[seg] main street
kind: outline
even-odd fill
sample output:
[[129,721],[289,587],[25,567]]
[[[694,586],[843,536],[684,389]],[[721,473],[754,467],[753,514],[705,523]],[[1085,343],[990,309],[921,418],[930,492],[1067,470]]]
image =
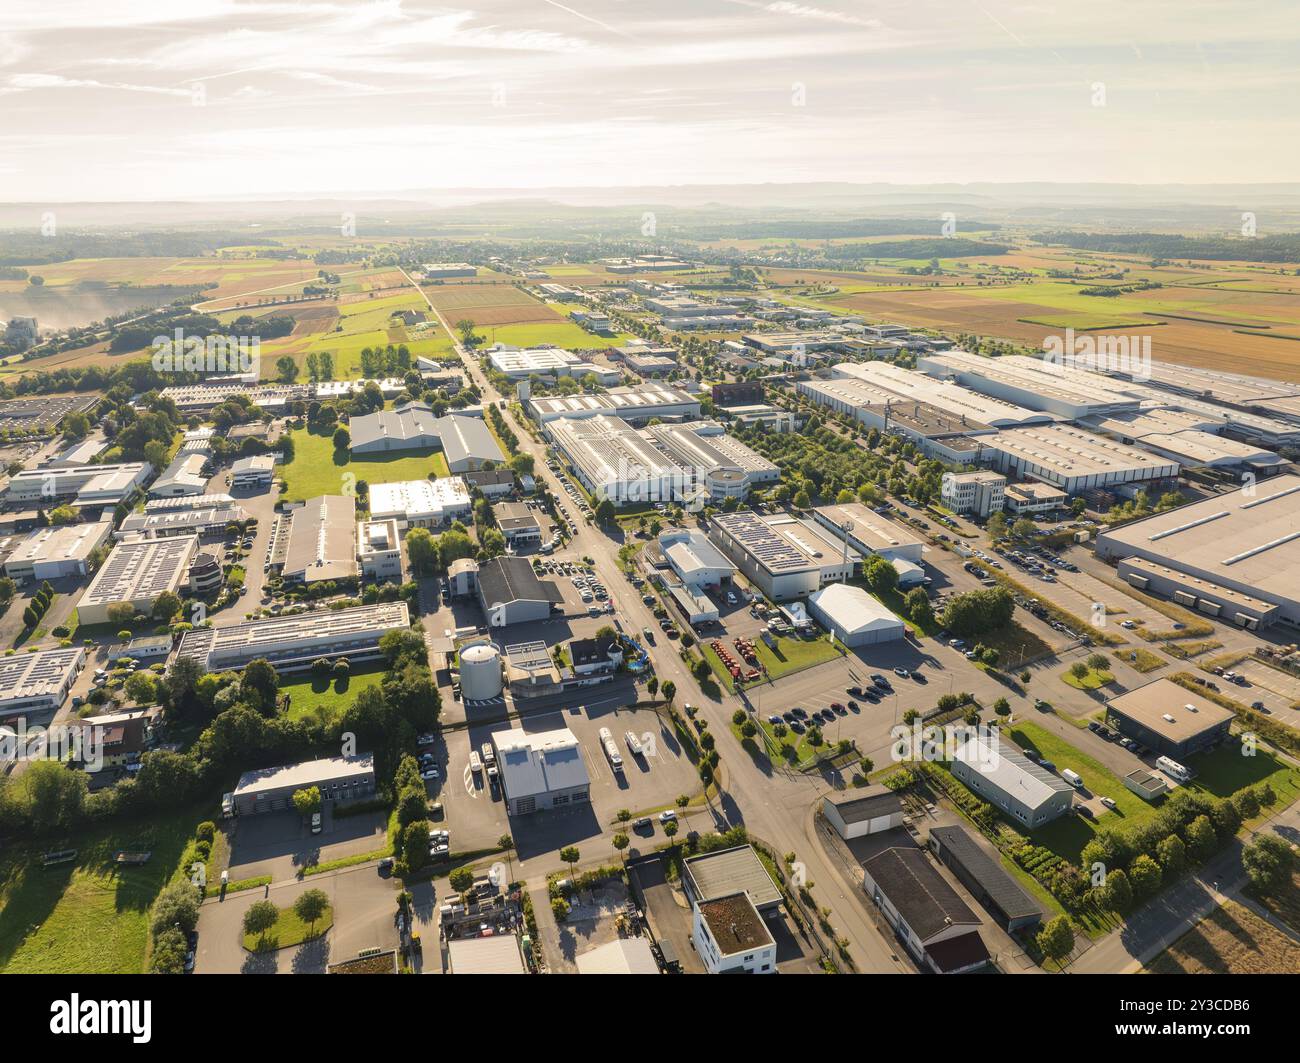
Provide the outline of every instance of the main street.
[[[666,642],[648,647],[661,685],[670,680],[678,690],[677,703],[699,703],[703,715],[717,739],[723,763],[723,790],[711,809],[717,828],[741,824],[781,854],[793,852],[803,866],[817,902],[832,909],[831,923],[839,936],[848,939],[850,953],[859,970],[878,972],[908,970],[907,966],[893,957],[895,947],[880,934],[864,910],[859,887],[849,882],[821,852],[820,843],[808,830],[811,809],[831,787],[822,777],[764,768],[749,756],[730,732],[730,717],[743,704],[725,691],[717,701],[698,697],[699,687],[675,651],[673,644]],[[600,580],[612,590],[623,625],[634,633],[645,627],[657,628],[658,622],[637,594],[617,594],[628,585],[616,558],[620,544],[577,514],[571,548],[580,555],[591,557]],[[561,500],[567,496],[557,476],[546,467],[546,447],[534,440],[527,426],[514,422],[520,450],[535,458],[535,477]],[[456,348],[486,403],[503,398],[482,372],[476,355],[456,342]],[[426,294],[424,299],[450,337],[456,334]]]

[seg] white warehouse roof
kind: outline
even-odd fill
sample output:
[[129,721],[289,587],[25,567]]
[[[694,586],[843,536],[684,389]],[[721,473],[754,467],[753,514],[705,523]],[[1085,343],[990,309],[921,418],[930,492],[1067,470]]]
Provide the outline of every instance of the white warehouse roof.
[[812,594],[809,598],[810,605],[848,637],[867,631],[903,631],[905,624],[885,606],[863,588],[846,584],[832,584]]

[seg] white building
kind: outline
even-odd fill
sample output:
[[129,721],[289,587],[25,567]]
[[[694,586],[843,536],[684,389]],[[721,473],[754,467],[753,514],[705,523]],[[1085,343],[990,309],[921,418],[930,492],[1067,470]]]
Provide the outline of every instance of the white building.
[[324,581],[356,578],[358,570],[355,537],[356,525],[356,500],[354,495],[323,495],[308,500],[288,513],[289,525],[287,547],[282,573],[285,581],[311,584]]
[[645,383],[623,387],[613,387],[598,393],[533,397],[528,400],[529,411],[543,425],[558,418],[573,419],[601,416],[615,416],[629,423],[644,423],[652,419],[695,421],[701,417],[701,400],[683,389],[660,383]]
[[396,520],[390,518],[365,520],[358,522],[357,530],[358,558],[363,576],[367,579],[376,582],[390,581],[403,582],[405,574],[400,539]]
[[877,554],[892,562],[907,561],[918,564],[923,560],[924,542],[905,527],[859,503],[845,503],[817,507],[813,512],[814,520],[841,542],[847,537],[850,547],[863,555]]
[[516,816],[553,808],[563,808],[589,802],[590,781],[579,742],[571,730],[564,728],[529,733],[516,727],[492,734],[508,815]]
[[381,657],[379,642],[390,631],[407,629],[410,624],[409,609],[404,601],[331,610],[324,610],[208,628],[197,628],[183,634],[176,655],[195,658],[206,671],[238,670],[257,657],[266,657],[280,672],[308,668],[318,659],[347,659],[352,665]]
[[1070,425],[1058,424],[1007,430],[981,440],[998,469],[1019,478],[1040,480],[1053,484],[1071,495],[1093,488],[1114,488],[1125,484],[1176,478],[1180,468],[1178,463]]
[[79,620],[83,625],[108,622],[110,606],[127,603],[138,613],[149,613],[157,597],[165,592],[176,593],[188,578],[189,568],[198,544],[198,536],[176,536],[171,538],[125,541],[114,547],[77,604]]
[[808,600],[809,611],[830,631],[837,641],[848,647],[878,644],[903,638],[906,633],[906,624],[863,588],[846,584],[833,584],[811,594]]
[[709,974],[732,974],[737,973],[776,974],[776,943],[763,918],[744,891],[697,904],[694,908],[692,920],[692,938],[699,956]]
[[736,568],[705,534],[695,529],[678,529],[659,535],[658,542],[665,559],[685,585],[697,591],[704,587],[716,588],[730,581],[736,572]]
[[203,474],[208,460],[207,453],[180,450],[170,464],[148,489],[151,498],[188,496],[204,494],[208,478]]
[[972,513],[979,517],[985,517],[1004,508],[1007,480],[1005,476],[991,471],[976,470],[962,473],[945,473],[941,479],[941,501],[946,507],[959,514]]
[[827,794],[823,800],[823,813],[842,839],[849,840],[902,827],[904,823],[904,807],[898,794],[882,785],[874,785],[849,794]]
[[458,475],[431,480],[416,480],[371,484],[369,490],[370,513],[373,520],[396,520],[400,531],[413,527],[434,528],[472,514],[472,502],[465,480]]
[[616,505],[676,501],[692,495],[696,489],[694,481],[679,465],[653,445],[647,438],[617,417],[601,415],[577,419],[565,417],[546,423],[546,433],[568,460],[579,482],[598,500],[607,498]]
[[1049,484],[1033,481],[1028,481],[1021,483],[1010,484],[1005,488],[1004,497],[1005,506],[1014,516],[1037,512],[1045,512],[1066,507],[1069,503],[1069,496],[1058,488]]
[[40,528],[32,532],[17,546],[4,563],[5,574],[18,582],[51,580],[88,575],[90,557],[109,540],[112,529],[112,520],[102,520],[98,522]]
[[268,454],[241,458],[232,465],[231,474],[231,489],[253,489],[271,486],[275,462],[274,456]]
[[85,660],[85,647],[75,647],[41,650],[34,653],[22,653],[0,658],[0,717],[11,717],[35,712],[56,711],[61,707]]
[[52,507],[62,501],[72,500],[78,506],[115,504],[131,496],[154,471],[150,463],[126,463],[113,465],[97,465],[52,469],[21,470],[10,479],[6,492],[6,502],[18,505],[33,504]]
[[769,599],[779,601],[806,596],[830,583],[839,582],[853,575],[862,555],[850,547],[845,558],[844,545],[829,537],[829,533],[786,514],[767,516],[743,512],[716,514],[711,520],[710,538]]

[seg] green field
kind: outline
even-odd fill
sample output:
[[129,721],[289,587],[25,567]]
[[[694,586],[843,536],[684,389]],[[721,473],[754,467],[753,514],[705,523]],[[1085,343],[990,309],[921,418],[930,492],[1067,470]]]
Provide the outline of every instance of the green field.
[[337,718],[367,688],[379,686],[384,676],[383,671],[368,671],[354,674],[342,679],[325,679],[308,676],[289,682],[280,682],[280,692],[290,696],[290,704],[287,715],[292,720],[318,718],[327,723]]
[[[300,501],[323,494],[339,494],[363,480],[369,483],[392,482],[427,478],[431,472],[440,477],[448,476],[447,462],[441,451],[423,450],[401,451],[351,457],[347,450],[335,450],[331,435],[317,435],[300,428],[292,432],[294,460],[279,470],[287,485],[283,498],[287,501]],[[355,479],[347,480],[348,473]]]
[[613,336],[602,336],[591,333],[571,322],[557,319],[554,323],[545,322],[508,325],[480,325],[475,332],[486,337],[489,344],[497,342],[523,347],[531,347],[541,344],[552,344],[569,349],[606,348],[626,345],[633,337],[628,334],[619,333]]
[[[136,822],[116,824],[37,846],[7,848],[0,860],[0,973],[143,973],[149,938],[148,911],[162,886],[170,880],[198,821],[210,810],[190,808]],[[41,866],[42,851],[72,847],[79,851],[77,863],[46,869]],[[121,850],[153,850],[151,862],[139,867],[119,868],[113,861],[114,853]]]
[[[1116,828],[1151,817],[1160,802],[1148,803],[1126,788],[1120,778],[1100,763],[1061,738],[1030,722],[1019,722],[1011,728],[1010,736],[1018,746],[1036,751],[1044,758],[1054,762],[1058,771],[1069,767],[1081,776],[1088,791],[1115,800],[1117,808],[1094,821],[1072,815],[1062,817],[1030,833],[1034,842],[1077,864],[1082,850],[1100,828]],[[1243,788],[1267,781],[1279,797],[1274,810],[1300,798],[1300,773],[1266,752],[1260,751],[1253,757],[1244,757],[1234,742],[1210,752],[1190,758],[1189,765],[1198,775],[1187,787],[1214,797],[1227,797]]]
[[263,935],[244,934],[242,940],[243,947],[248,951],[269,952],[298,945],[306,941],[320,936],[332,927],[334,919],[333,907],[327,907],[323,915],[313,924],[304,923],[291,908],[280,909],[276,924]]

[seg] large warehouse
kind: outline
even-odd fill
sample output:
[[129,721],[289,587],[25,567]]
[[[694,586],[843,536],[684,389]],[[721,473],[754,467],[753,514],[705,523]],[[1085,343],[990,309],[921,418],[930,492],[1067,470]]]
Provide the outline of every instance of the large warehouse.
[[1047,423],[1052,419],[1048,414],[945,380],[881,361],[840,363],[834,366],[832,372],[835,377],[857,379],[891,394],[902,405],[913,402],[926,403],[970,424],[1005,428]]
[[615,505],[678,501],[693,485],[686,471],[660,450],[647,438],[618,417],[600,415],[579,419],[564,417],[546,424],[546,432],[564,454],[581,484],[597,499],[608,499]]
[[477,586],[480,602],[490,627],[503,627],[516,623],[548,619],[554,606],[563,602],[560,592],[553,582],[539,580],[527,558],[516,556],[498,556],[483,562],[479,568]]
[[590,780],[578,740],[571,730],[564,728],[530,733],[517,727],[491,735],[495,747],[508,814],[514,816],[559,807],[563,808],[590,802]]
[[472,512],[472,501],[466,481],[460,475],[430,479],[377,483],[370,485],[369,502],[371,517],[377,520],[394,519],[402,530],[413,527],[434,528],[463,517],[469,517]]
[[1043,359],[1017,355],[989,358],[957,350],[922,356],[917,359],[918,369],[940,379],[949,379],[983,394],[1031,409],[1055,414],[1068,420],[1138,410],[1140,401],[1123,381]]
[[250,815],[291,809],[293,792],[318,786],[324,801],[354,800],[371,796],[375,791],[375,774],[372,754],[354,756],[329,758],[246,772],[241,776],[233,793],[235,815]]
[[481,469],[486,461],[504,462],[504,454],[482,418],[452,413],[438,418],[427,403],[413,402],[396,408],[354,418],[348,426],[351,436],[350,450],[354,455],[442,446],[449,472],[458,473]]
[[1032,762],[1016,749],[992,736],[979,735],[972,737],[955,751],[951,767],[954,776],[976,793],[1024,826],[1032,830],[1058,818],[1070,810],[1074,789],[1060,777]]
[[184,633],[176,653],[178,657],[194,657],[208,671],[238,670],[258,657],[265,657],[281,671],[309,668],[317,659],[346,659],[352,664],[381,657],[379,642],[388,631],[407,629],[410,624],[408,607],[403,601],[269,618],[210,628],[198,628]]
[[1246,627],[1262,627],[1280,620],[1300,627],[1300,476],[1288,474],[1241,489],[1233,490],[1103,532],[1096,541],[1097,556],[1118,562],[1120,575],[1131,585],[1171,597],[1177,602]]
[[808,595],[831,583],[838,582],[853,575],[862,555],[850,547],[845,560],[845,547],[825,530],[783,513],[766,517],[750,511],[717,514],[711,520],[710,538],[767,597],[775,601],[788,600]]
[[808,599],[809,612],[842,644],[849,647],[871,645],[904,638],[907,626],[885,606],[863,588],[845,584],[833,584],[813,593]]
[[1176,478],[1181,466],[1176,462],[1070,425],[1057,424],[1006,430],[979,440],[992,454],[992,461],[998,470],[1021,479],[1037,479],[1053,484],[1072,495],[1093,488],[1113,488],[1124,484]]
[[1153,751],[1182,762],[1188,757],[1216,745],[1228,736],[1235,713],[1167,678],[1160,678],[1115,697],[1106,703],[1108,718],[1121,733]]
[[743,443],[727,434],[723,425],[713,420],[683,424],[661,424],[648,427],[643,431],[683,468],[691,471],[712,500],[720,501],[728,497],[745,498],[753,485],[777,482],[781,469]]
[[700,399],[679,388],[656,382],[632,386],[613,387],[599,393],[534,397],[529,402],[529,408],[536,419],[543,424],[559,418],[577,419],[605,415],[617,417],[627,422],[644,423],[654,418],[674,418],[697,421],[701,414]]
[[169,538],[122,542],[114,547],[77,604],[78,618],[83,625],[108,622],[110,606],[123,603],[129,604],[137,613],[149,613],[158,597],[164,592],[177,593],[187,578],[191,562],[198,545],[198,536],[178,536]]
[[922,560],[923,541],[901,525],[859,503],[846,503],[817,507],[813,513],[814,519],[838,540],[842,540],[847,536],[850,547],[863,555],[877,554],[891,561],[904,560],[919,564]]
[[286,555],[282,571],[285,581],[310,584],[326,581],[355,578],[358,573],[356,557],[356,499],[354,495],[323,495],[308,500],[290,512]]

